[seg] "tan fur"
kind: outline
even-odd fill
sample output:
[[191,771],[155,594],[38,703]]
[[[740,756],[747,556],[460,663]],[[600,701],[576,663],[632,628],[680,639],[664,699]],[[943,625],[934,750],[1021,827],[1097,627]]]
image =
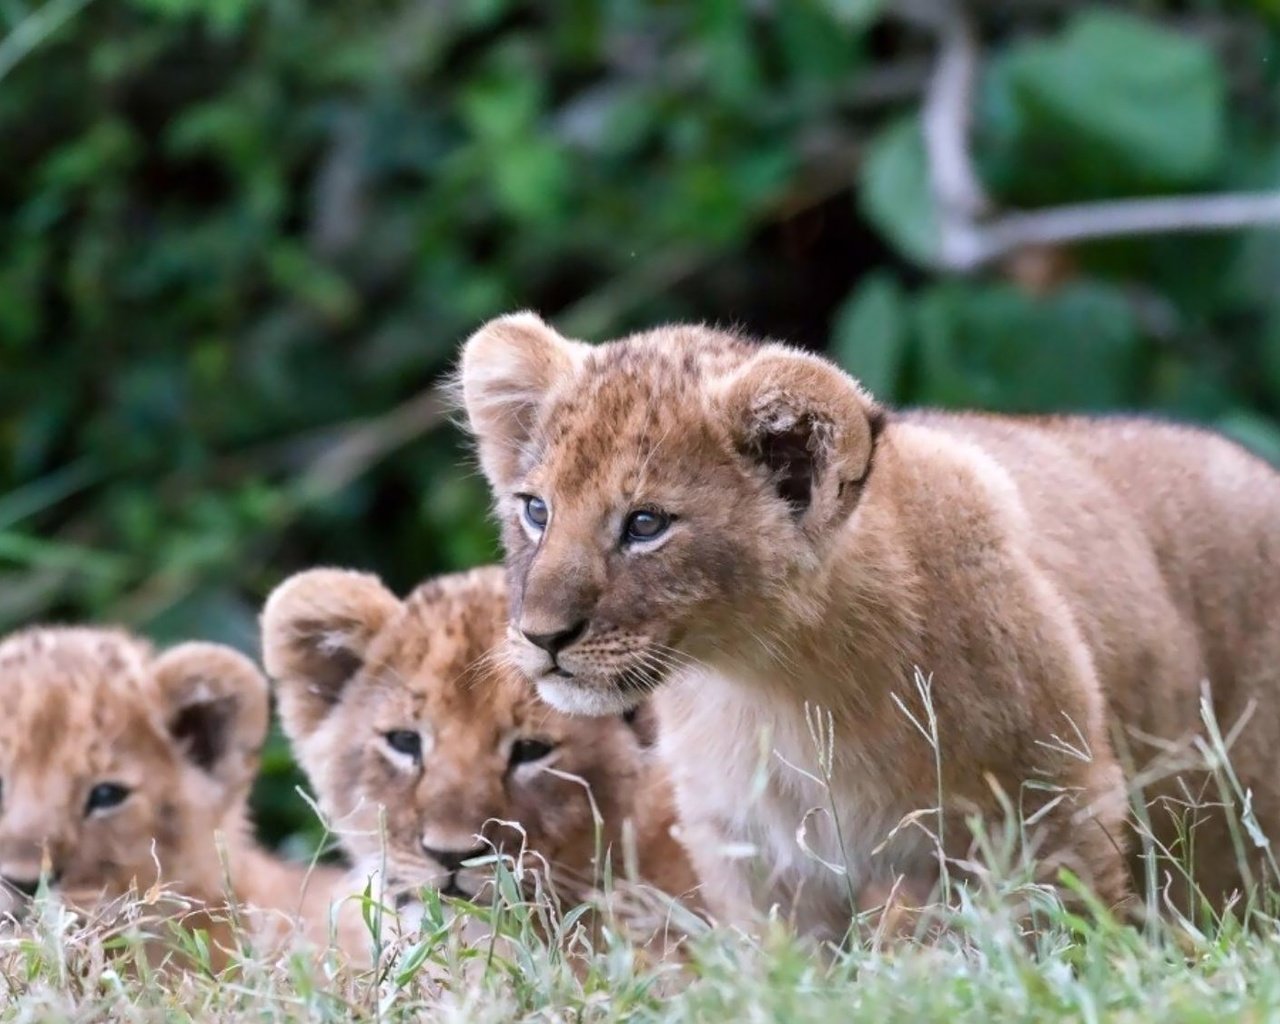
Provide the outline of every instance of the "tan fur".
[[[1163,747],[1186,750],[1200,729],[1198,699],[1205,680],[1224,732],[1254,709],[1232,752],[1264,829],[1280,835],[1280,706],[1280,476],[1233,444],[1196,430],[1147,422],[884,412],[854,381],[822,359],[773,344],[760,346],[712,329],[676,325],[590,349],[525,314],[486,325],[465,346],[460,386],[502,522],[512,591],[511,654],[551,703],[571,713],[613,713],[657,688],[663,749],[709,903],[735,920],[777,903],[809,932],[841,935],[853,909],[904,879],[913,894],[937,877],[932,842],[920,826],[891,831],[905,816],[937,806],[937,776],[916,669],[929,684],[940,736],[944,842],[952,857],[971,855],[970,813],[997,830],[1008,805],[1023,819],[1041,879],[1069,866],[1112,904],[1127,894],[1124,782],[1116,750],[1148,796],[1173,797],[1180,782],[1212,803],[1219,794],[1194,772],[1172,781],[1153,763]],[[1216,900],[1241,882],[1223,821],[1201,811],[1195,844],[1197,881]],[[660,540],[638,547],[623,542],[624,519],[633,508],[660,508],[675,517]],[[521,635],[554,633],[586,622],[585,631],[554,660]],[[1157,840],[1179,854],[1171,799],[1152,811]],[[544,499],[551,518],[541,534],[522,519],[523,494]],[[813,733],[832,716],[831,764],[819,765]],[[848,878],[820,865],[810,853],[847,865]],[[914,819],[936,832],[936,815]]]
[[[501,570],[495,567],[430,580],[401,603],[372,575],[324,568],[301,573],[277,587],[263,610],[263,642],[268,673],[277,681],[282,720],[319,799],[357,867],[357,882],[386,868],[386,885],[401,892],[432,885],[454,894],[479,896],[493,870],[484,865],[451,869],[426,851],[490,856],[495,848],[515,858],[523,842],[512,822],[524,830],[525,867],[549,863],[558,891],[581,892],[600,878],[592,799],[604,820],[599,839],[620,879],[625,867],[624,821],[632,821],[640,879],[679,896],[694,887],[694,876],[672,832],[674,817],[669,784],[622,718],[586,720],[560,714],[539,701],[531,686],[500,656],[508,609]],[[546,741],[555,749],[541,761],[512,765],[511,748],[520,739]],[[396,730],[416,733],[422,748],[420,761],[391,748],[385,736]]]
[[[55,886],[70,901],[87,909],[102,907],[135,887],[143,894],[157,885],[190,908],[187,925],[208,928],[227,904],[227,877],[235,903],[258,915],[262,927],[278,935],[300,913],[323,936],[326,872],[322,869],[304,885],[303,868],[276,860],[254,845],[247,822],[246,801],[268,725],[267,682],[251,661],[231,649],[207,643],[187,643],[158,654],[144,641],[117,629],[46,627],[12,634],[0,646],[0,877],[27,886],[39,877],[43,866]],[[87,813],[88,794],[100,783],[122,784],[130,793],[117,807]],[[13,885],[0,882],[0,916],[21,917],[27,900]]]

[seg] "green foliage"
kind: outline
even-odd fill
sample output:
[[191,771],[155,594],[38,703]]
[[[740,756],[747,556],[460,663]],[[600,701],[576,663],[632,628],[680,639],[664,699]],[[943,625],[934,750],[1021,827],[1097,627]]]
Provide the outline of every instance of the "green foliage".
[[997,63],[992,76],[993,106],[1006,114],[994,127],[1003,131],[1003,164],[1038,165],[1079,194],[1111,195],[1196,185],[1211,179],[1224,157],[1226,106],[1224,73],[1205,41],[1121,11],[1093,8],[1079,11],[1056,38],[1028,41],[1012,46]]
[[1115,288],[1081,281],[1040,300],[1004,283],[984,286],[938,285],[921,294],[916,308],[919,363],[917,394],[924,404],[957,407],[1003,407],[1020,412],[1081,411],[1139,407],[1142,403],[1139,391],[1140,349],[1135,321],[1125,297]]
[[844,365],[856,367],[860,382],[883,401],[893,401],[900,393],[903,366],[910,336],[910,305],[902,287],[893,276],[884,272],[874,272],[867,275],[836,314],[831,343],[831,356]]
[[[1024,410],[1137,408],[1217,423],[1272,457],[1280,453],[1280,243],[1275,232],[1119,241],[1056,253],[1053,281],[1030,283],[1015,264],[966,281],[927,278],[937,243],[917,109],[931,37],[897,22],[885,0],[635,5],[625,0],[464,0],[430,5],[407,0],[49,0],[0,6],[0,516],[0,629],[48,618],[124,621],[165,641],[197,635],[256,649],[256,608],[284,575],[317,562],[369,567],[403,591],[426,575],[496,558],[487,494],[455,432],[418,397],[449,369],[457,343],[488,315],[533,306],[579,337],[608,336],[673,317],[728,322],[830,351],[885,399]],[[1280,184],[1280,23],[1273,3],[1185,5],[1163,2],[1066,6],[1063,20],[1012,5],[975,4],[988,61],[974,130],[983,177],[1001,206],[1052,204],[1126,195]],[[268,836],[280,840],[308,820],[284,746],[275,740],[257,805]]]
[[902,254],[919,263],[930,265],[939,245],[934,201],[931,194],[920,118],[909,115],[882,131],[871,146],[863,166],[860,182],[860,198],[865,216]]

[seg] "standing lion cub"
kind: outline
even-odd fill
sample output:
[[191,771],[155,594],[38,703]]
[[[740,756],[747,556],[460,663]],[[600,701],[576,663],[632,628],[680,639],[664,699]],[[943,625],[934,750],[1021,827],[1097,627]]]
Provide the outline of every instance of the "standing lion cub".
[[157,654],[146,642],[115,628],[44,627],[18,632],[0,641],[0,918],[21,917],[41,878],[75,905],[92,911],[136,888],[144,893],[157,884],[177,901],[159,900],[157,914],[181,913],[190,927],[214,928],[216,943],[226,940],[224,918],[229,899],[266,934],[279,935],[299,921],[316,939],[325,936],[328,890],[336,876],[277,861],[258,847],[250,835],[246,803],[268,727],[268,686],[260,671],[239,652],[211,643],[185,643]]
[[1053,882],[1068,867],[1111,904],[1128,894],[1125,772],[1152,799],[1149,840],[1176,884],[1177,862],[1194,850],[1193,880],[1217,901],[1259,867],[1248,845],[1238,858],[1214,782],[1172,756],[1201,733],[1201,686],[1224,735],[1237,726],[1231,760],[1263,831],[1280,833],[1280,476],[1228,441],[1193,429],[1135,421],[889,412],[829,361],[776,344],[757,344],[702,326],[671,326],[596,347],[567,339],[527,312],[497,319],[474,334],[462,352],[460,389],[503,527],[512,598],[509,653],[553,706],[574,714],[615,714],[657,691],[662,751],[673,774],[681,816],[709,904],[732,920],[780,905],[804,931],[841,936],[853,912],[899,897],[925,900],[938,878],[935,839],[951,857],[972,859],[974,818],[997,836],[1011,810],[1040,879]]
[[383,873],[389,890],[407,894],[426,885],[453,896],[480,897],[493,872],[491,862],[471,864],[500,852],[538,870],[547,865],[559,891],[582,895],[602,881],[601,853],[611,857],[615,876],[622,878],[630,846],[640,878],[676,896],[690,892],[696,882],[683,850],[672,834],[674,819],[669,783],[622,716],[584,721],[547,708],[501,654],[508,604],[500,567],[434,578],[401,602],[372,575],[333,569],[307,570],[282,583],[268,599],[261,619],[267,672],[277,681],[281,717],[296,754],[355,864],[358,877]]

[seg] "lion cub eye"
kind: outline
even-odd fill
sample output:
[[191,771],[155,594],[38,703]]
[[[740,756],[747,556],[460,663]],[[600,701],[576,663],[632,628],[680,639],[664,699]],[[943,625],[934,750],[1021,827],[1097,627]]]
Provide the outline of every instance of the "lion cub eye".
[[96,784],[89,793],[86,803],[85,814],[89,815],[96,812],[109,810],[121,805],[129,795],[131,790],[121,784],[110,782]]
[[384,734],[384,740],[391,749],[420,761],[422,757],[422,747],[420,733],[410,730],[392,730]]
[[538,761],[548,756],[555,748],[553,744],[544,740],[536,739],[519,739],[513,743],[510,754],[510,764],[514,766]]
[[523,513],[526,523],[536,532],[541,532],[546,526],[549,519],[549,509],[545,501],[533,495],[523,495]]
[[671,517],[664,513],[651,510],[638,510],[633,512],[627,517],[624,527],[624,540],[630,542],[643,542],[652,540],[661,535],[670,527]]

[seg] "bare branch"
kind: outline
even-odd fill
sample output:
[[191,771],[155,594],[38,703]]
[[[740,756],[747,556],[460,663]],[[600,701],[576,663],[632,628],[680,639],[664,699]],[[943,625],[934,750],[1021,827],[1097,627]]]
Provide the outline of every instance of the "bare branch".
[[1280,223],[1280,191],[1143,198],[1061,206],[1041,210],[995,214],[975,171],[969,136],[980,57],[976,36],[961,0],[904,0],[898,12],[934,31],[938,41],[934,70],[923,100],[922,119],[931,190],[936,208],[939,268],[952,271],[971,272],[1022,249],[1136,235],[1227,230]]
[[335,494],[361,476],[376,462],[421,436],[442,422],[447,417],[448,401],[437,388],[429,388],[382,415],[351,427],[342,439],[314,460],[297,483],[296,492],[304,502],[318,501]]
[[975,91],[979,67],[979,50],[974,31],[958,6],[943,3],[935,23],[939,41],[936,63],[926,93],[922,113],[923,131],[934,201],[945,221],[963,223],[981,217],[990,211],[991,205],[972,163],[968,145],[972,116],[972,97]]
[[9,33],[0,38],[0,79],[2,79],[64,24],[89,4],[93,0],[50,0],[50,2],[26,15]]
[[1061,206],[1033,212],[1004,214],[973,232],[974,250],[968,255],[968,266],[960,265],[956,269],[971,269],[1023,247],[1060,244],[1122,236],[1228,230],[1280,223],[1280,191],[1145,198]]

